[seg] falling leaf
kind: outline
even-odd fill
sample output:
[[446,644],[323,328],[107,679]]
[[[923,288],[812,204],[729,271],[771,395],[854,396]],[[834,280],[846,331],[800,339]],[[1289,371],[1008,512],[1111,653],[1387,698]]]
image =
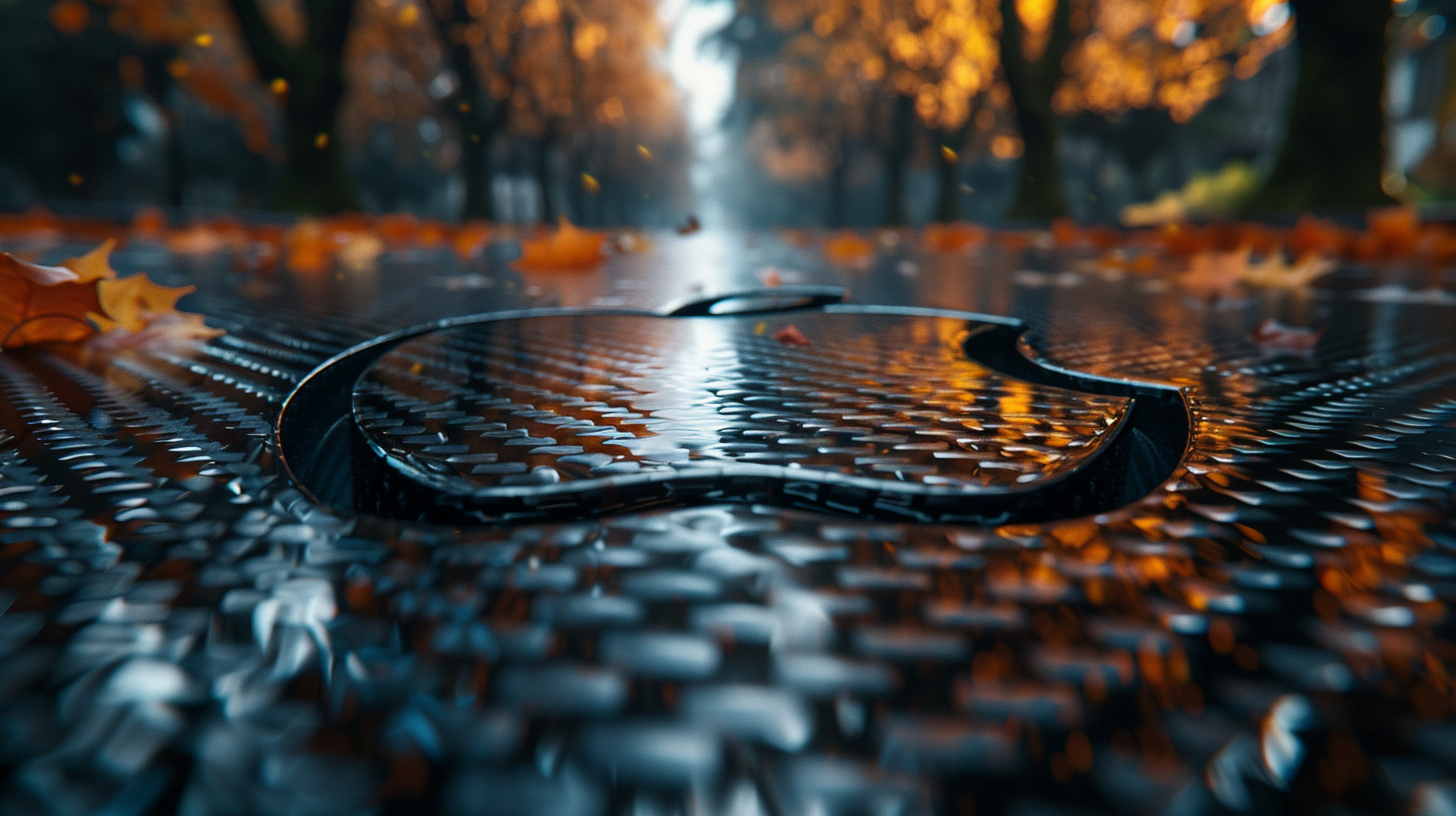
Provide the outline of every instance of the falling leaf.
[[680,235],[689,235],[698,232],[701,228],[700,223],[696,216],[689,215],[685,221],[674,230]]
[[783,276],[777,268],[773,267],[764,267],[758,271],[757,276],[760,282],[763,286],[772,288],[781,286],[783,282]]
[[512,263],[512,267],[521,271],[585,271],[597,268],[607,258],[603,250],[607,237],[604,233],[577,228],[563,217],[557,229],[538,239],[521,241],[522,256]]
[[774,333],[773,338],[779,342],[787,346],[806,346],[812,342],[797,327],[791,324],[781,329]]
[[1320,337],[1319,333],[1311,329],[1287,326],[1271,318],[1263,321],[1254,329],[1250,336],[1251,340],[1260,346],[1261,350],[1268,352],[1288,351],[1295,352],[1308,352],[1316,346]]
[[824,241],[824,253],[826,258],[837,265],[858,268],[869,267],[875,252],[875,244],[851,231],[846,230],[834,234]]

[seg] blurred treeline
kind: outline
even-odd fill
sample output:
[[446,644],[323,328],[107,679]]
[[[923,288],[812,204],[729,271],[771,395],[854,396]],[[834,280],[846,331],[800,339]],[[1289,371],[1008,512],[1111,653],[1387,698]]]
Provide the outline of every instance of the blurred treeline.
[[[1452,0],[1141,0],[0,0],[0,207],[162,204],[186,208],[408,211],[426,217],[663,226],[705,209],[745,225],[868,226],[952,220],[1043,219],[1065,214],[1087,221],[1147,222],[1221,214],[1360,208],[1399,200],[1426,202],[1456,198],[1456,70],[1446,23]],[[668,49],[675,23],[709,6],[722,23],[690,50],[733,67],[731,100],[707,135],[689,124],[685,101],[699,77],[669,70]]]

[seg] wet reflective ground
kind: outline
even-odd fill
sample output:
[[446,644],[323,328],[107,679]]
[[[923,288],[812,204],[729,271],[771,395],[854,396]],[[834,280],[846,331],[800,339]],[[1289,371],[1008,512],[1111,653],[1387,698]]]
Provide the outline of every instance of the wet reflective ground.
[[[0,812],[10,813],[862,814],[1449,813],[1456,809],[1456,650],[1446,606],[1456,599],[1456,298],[1452,281],[1415,268],[1346,266],[1307,291],[1272,290],[1209,304],[1166,281],[1099,263],[1095,251],[985,248],[954,255],[886,241],[866,269],[840,268],[773,235],[655,236],[651,251],[616,257],[598,273],[521,274],[507,269],[505,247],[464,266],[446,252],[387,252],[373,271],[261,277],[236,273],[227,257],[176,258],[142,242],[118,251],[115,266],[201,287],[188,304],[229,333],[189,352],[136,352],[97,372],[39,350],[0,355]],[[856,303],[930,306],[1014,316],[1027,322],[1026,353],[1072,371],[1183,387],[1194,414],[1191,450],[1171,478],[1143,500],[1097,517],[997,527],[885,523],[749,504],[710,505],[559,523],[449,528],[323,511],[280,476],[271,428],[282,401],[311,368],[339,351],[386,331],[462,313],[554,305],[653,308],[690,296],[768,282],[844,284]],[[1264,317],[1324,330],[1311,353],[1277,353],[1249,339]],[[56,246],[47,259],[88,247]]]

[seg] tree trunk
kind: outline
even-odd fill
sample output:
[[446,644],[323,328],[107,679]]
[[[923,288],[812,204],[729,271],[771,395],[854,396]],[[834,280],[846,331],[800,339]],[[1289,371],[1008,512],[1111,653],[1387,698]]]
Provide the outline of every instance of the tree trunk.
[[1035,61],[1027,59],[1022,51],[1022,27],[1016,13],[1014,0],[1001,0],[1002,23],[1001,50],[1002,63],[1015,111],[1015,117],[1023,145],[1017,194],[1008,216],[1014,220],[1047,220],[1065,215],[1067,211],[1056,150],[1061,122],[1052,107],[1052,97],[1063,76],[1062,62],[1071,44],[1070,17],[1071,0],[1058,0],[1052,19],[1048,42],[1042,55]]
[[358,208],[357,194],[336,129],[337,118],[346,88],[344,77],[344,51],[354,9],[354,0],[304,0],[303,9],[307,23],[307,39],[296,47],[283,43],[257,7],[257,0],[230,0],[249,51],[265,80],[283,79],[287,84],[283,131],[285,156],[275,195],[275,205],[283,209],[312,213],[326,213]]
[[556,222],[557,215],[555,204],[553,200],[550,167],[550,155],[554,140],[549,133],[538,141],[534,158],[534,169],[539,191],[540,217],[541,222],[545,224],[552,224]]
[[914,116],[913,99],[906,96],[896,96],[891,109],[889,146],[884,155],[886,184],[885,226],[903,226],[907,220],[904,199],[905,175],[910,154],[914,128]]
[[[341,81],[336,89],[325,88],[314,94],[294,96],[291,91],[284,123],[285,158],[275,194],[275,205],[284,210],[308,213],[329,213],[358,208],[356,192],[341,143],[335,131],[338,110],[342,100],[343,90]],[[299,96],[312,98],[312,104]]]
[[460,84],[458,92],[445,103],[458,128],[462,147],[461,168],[465,189],[463,217],[469,219],[494,220],[496,214],[493,193],[492,154],[494,135],[503,129],[507,106],[497,104],[481,81],[470,46],[460,38],[450,36],[451,25],[464,25],[473,20],[463,0],[454,0],[447,6],[452,19],[446,20],[433,16],[440,41],[448,45],[447,52],[450,66]]
[[185,147],[182,138],[182,117],[170,98],[172,94],[172,78],[166,66],[177,56],[177,49],[168,47],[150,47],[145,50],[142,59],[144,74],[143,89],[150,100],[162,113],[165,124],[165,132],[163,136],[163,153],[166,172],[165,199],[167,204],[174,207],[182,207],[186,183],[187,172]]
[[846,162],[837,150],[830,166],[827,180],[828,194],[827,227],[838,229],[845,226],[845,186],[847,170]]
[[493,193],[493,172],[490,152],[492,137],[487,133],[468,131],[462,122],[461,133],[461,170],[465,187],[463,217],[467,219],[477,219],[494,220],[496,214]]
[[1381,103],[1384,89],[1386,31],[1393,12],[1389,0],[1292,0],[1299,54],[1299,76],[1290,111],[1286,139],[1268,179],[1247,209],[1259,213],[1331,208],[1362,208],[1392,203],[1382,189],[1384,116]]

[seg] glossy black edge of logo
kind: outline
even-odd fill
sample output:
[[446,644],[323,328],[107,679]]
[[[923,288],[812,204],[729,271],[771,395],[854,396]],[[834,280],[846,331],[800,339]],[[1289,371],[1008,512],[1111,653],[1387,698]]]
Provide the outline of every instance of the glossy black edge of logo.
[[[546,521],[728,501],[762,503],[818,512],[851,512],[869,520],[987,525],[1049,521],[1108,512],[1135,502],[1166,481],[1186,455],[1191,441],[1191,419],[1183,393],[1173,386],[1089,376],[1054,368],[1030,359],[1020,343],[1025,327],[1014,319],[949,310],[820,304],[809,305],[829,313],[891,314],[953,318],[988,324],[967,339],[962,348],[969,358],[1001,373],[1034,383],[1094,394],[1127,397],[1133,402],[1115,437],[1093,459],[1071,473],[1026,492],[973,498],[927,491],[901,495],[882,490],[874,503],[864,504],[865,488],[822,481],[792,482],[769,476],[723,476],[695,481],[677,474],[662,479],[653,495],[636,486],[624,501],[612,487],[582,486],[564,502],[558,497],[523,495],[517,505],[501,503],[504,516],[486,516],[463,495],[456,500],[379,462],[361,462],[360,452],[371,450],[352,422],[351,401],[353,385],[374,361],[401,343],[437,331],[507,320],[562,315],[619,315],[662,318],[675,314],[634,310],[538,309],[468,316],[415,327],[376,338],[342,352],[311,371],[285,400],[276,424],[276,440],[284,472],[309,499],[341,515],[368,515],[398,521],[474,525],[502,522]],[[366,504],[353,487],[361,476],[378,487],[369,494],[392,496],[388,506]]]

